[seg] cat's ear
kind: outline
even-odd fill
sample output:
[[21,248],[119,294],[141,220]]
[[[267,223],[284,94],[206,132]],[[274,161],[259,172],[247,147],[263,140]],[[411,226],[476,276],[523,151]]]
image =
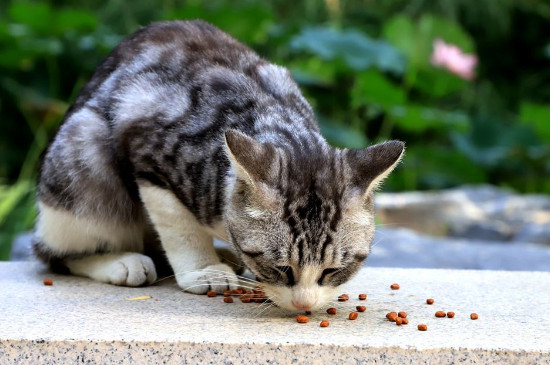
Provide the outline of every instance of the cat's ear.
[[270,144],[263,144],[256,141],[250,137],[236,130],[227,130],[225,134],[226,148],[229,158],[238,178],[247,182],[255,184],[260,182],[268,184],[273,181],[276,176],[274,167],[277,157],[277,152],[275,147]]
[[351,170],[352,184],[361,191],[364,196],[376,189],[398,164],[404,154],[405,148],[405,144],[400,141],[389,141],[362,149],[354,150],[346,150],[346,156],[347,162]]

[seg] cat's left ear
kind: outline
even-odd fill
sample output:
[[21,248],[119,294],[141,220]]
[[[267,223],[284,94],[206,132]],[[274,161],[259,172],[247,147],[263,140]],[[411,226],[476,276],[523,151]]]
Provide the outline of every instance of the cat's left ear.
[[263,183],[268,184],[276,179],[275,163],[278,157],[276,149],[273,145],[265,143],[263,144],[256,141],[247,135],[235,130],[227,130],[225,134],[226,148],[229,158],[238,178],[254,186],[258,183]]
[[380,185],[385,178],[389,175],[402,159],[405,149],[405,145],[403,142],[394,140],[372,146],[362,149],[346,151],[346,160],[351,170],[352,184],[361,191],[364,196],[366,196]]

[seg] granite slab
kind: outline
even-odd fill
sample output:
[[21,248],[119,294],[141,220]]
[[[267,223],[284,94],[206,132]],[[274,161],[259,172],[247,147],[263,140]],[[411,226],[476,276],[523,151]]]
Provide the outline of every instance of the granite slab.
[[[384,363],[389,364],[418,363],[450,364],[458,362],[500,364],[507,363],[550,364],[550,325],[547,314],[550,307],[550,273],[460,270],[378,268],[365,268],[341,290],[350,295],[350,301],[332,303],[340,312],[332,317],[322,311],[313,313],[308,324],[297,324],[296,315],[265,304],[224,303],[221,296],[211,298],[183,293],[170,278],[149,287],[134,288],[118,287],[76,277],[50,274],[41,264],[33,262],[0,262],[0,363],[34,364],[67,363],[191,363],[228,364],[251,363],[288,364]],[[404,311],[408,313],[409,325],[397,326],[384,317],[389,311]],[[359,304],[368,306],[355,322],[346,318]],[[454,318],[435,318],[434,313],[439,310],[456,312]],[[368,300],[364,302],[357,300],[358,293],[368,293]],[[130,301],[126,299],[144,295],[152,299]],[[423,332],[416,330],[419,323],[427,324],[428,330]],[[327,319],[332,323],[326,328],[319,327],[320,321]],[[400,290],[390,290],[390,283],[400,283]],[[42,281],[47,278],[54,280],[52,286],[45,286]],[[472,312],[480,314],[478,321],[469,319]],[[427,297],[436,299],[433,305],[426,304]]]

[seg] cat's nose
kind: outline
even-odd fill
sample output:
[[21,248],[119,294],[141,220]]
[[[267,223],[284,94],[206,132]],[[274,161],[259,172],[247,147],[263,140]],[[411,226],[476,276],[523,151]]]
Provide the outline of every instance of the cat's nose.
[[316,288],[306,287],[302,287],[298,286],[293,289],[292,298],[291,302],[297,310],[309,310],[314,307],[317,302],[318,298],[318,291]]
[[296,309],[301,310],[307,310],[311,309],[312,305],[311,304],[297,301],[296,302],[293,298],[292,303],[293,305]]

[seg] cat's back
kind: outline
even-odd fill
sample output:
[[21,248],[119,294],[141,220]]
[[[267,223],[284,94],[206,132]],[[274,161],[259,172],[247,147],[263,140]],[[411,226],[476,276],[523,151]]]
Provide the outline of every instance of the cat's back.
[[145,84],[152,80],[178,82],[182,84],[196,77],[205,71],[214,67],[219,67],[238,72],[249,73],[261,59],[255,52],[214,26],[202,20],[181,21],[177,20],[153,23],[138,30],[126,38],[116,47],[96,70],[92,77],[80,93],[66,116],[90,103],[95,109],[102,109],[108,118],[115,116],[109,114],[109,105],[116,101],[111,97],[123,90],[126,86],[143,80]]
[[204,66],[211,64],[238,69],[248,62],[258,61],[259,57],[250,49],[213,25],[201,20],[182,21],[177,20],[154,23],[137,31],[122,42],[114,52],[114,56],[120,59],[123,63],[134,64],[138,67],[140,62],[146,63],[150,61],[168,66],[183,66],[187,68],[191,65],[196,64]]

